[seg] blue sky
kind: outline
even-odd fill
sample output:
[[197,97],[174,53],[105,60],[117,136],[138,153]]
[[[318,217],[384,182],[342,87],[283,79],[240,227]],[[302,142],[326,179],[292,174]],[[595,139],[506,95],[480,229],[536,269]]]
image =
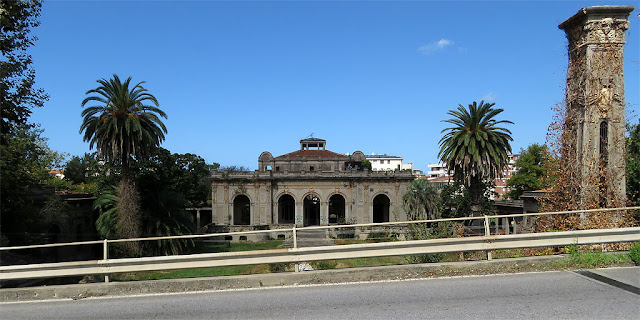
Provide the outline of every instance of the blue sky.
[[[276,156],[299,149],[299,140],[310,135],[327,140],[327,149],[346,154],[357,150],[401,156],[422,170],[437,159],[439,141],[448,110],[484,99],[505,110],[500,118],[511,120],[514,152],[532,143],[544,143],[548,125],[552,120],[552,107],[563,100],[567,63],[565,33],[556,26],[585,6],[608,4],[639,5],[634,1],[469,1],[375,1],[48,1],[44,2],[36,45],[31,49],[39,85],[52,96],[45,106],[34,111],[31,121],[41,123],[52,149],[78,156],[90,150],[79,133],[84,92],[97,86],[96,80],[116,74],[146,82],[146,88],[157,97],[168,118],[164,121],[169,131],[163,147],[177,153],[196,153],[210,162],[256,168],[258,155],[266,149]],[[631,14],[625,54],[626,101],[637,119],[639,108],[640,32],[637,9]]]

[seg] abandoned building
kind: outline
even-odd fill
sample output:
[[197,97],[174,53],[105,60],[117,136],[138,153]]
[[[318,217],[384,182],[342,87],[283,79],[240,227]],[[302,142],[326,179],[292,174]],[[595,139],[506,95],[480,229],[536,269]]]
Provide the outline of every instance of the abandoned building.
[[239,226],[265,226],[282,227],[323,225],[351,223],[370,223],[406,220],[406,216],[402,207],[402,198],[414,176],[408,171],[374,172],[362,166],[365,156],[360,150],[348,156],[327,150],[325,140],[316,138],[300,139],[300,150],[275,157],[267,150],[258,157],[258,170],[251,172],[239,172],[217,171],[212,173],[212,222],[216,225]]

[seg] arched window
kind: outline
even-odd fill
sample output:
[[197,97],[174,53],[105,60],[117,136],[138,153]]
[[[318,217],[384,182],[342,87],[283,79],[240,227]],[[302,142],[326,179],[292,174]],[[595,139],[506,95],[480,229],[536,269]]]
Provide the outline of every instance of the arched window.
[[249,198],[245,195],[238,195],[233,202],[233,221],[234,225],[250,225],[250,202]]
[[599,137],[600,137],[599,141],[600,161],[603,166],[606,167],[608,163],[608,122],[603,120],[600,124],[600,133]]
[[346,223],[345,218],[345,200],[343,196],[339,194],[335,194],[329,198],[329,223],[335,223],[342,224]]
[[374,198],[373,203],[373,223],[389,222],[389,216],[390,202],[389,197],[383,194],[379,194]]
[[291,195],[285,194],[280,197],[278,201],[278,223],[283,224],[289,224],[294,223],[295,217],[295,200]]
[[318,196],[314,194],[310,194],[305,197],[303,204],[303,216],[304,220],[303,222],[304,226],[320,225],[320,200]]

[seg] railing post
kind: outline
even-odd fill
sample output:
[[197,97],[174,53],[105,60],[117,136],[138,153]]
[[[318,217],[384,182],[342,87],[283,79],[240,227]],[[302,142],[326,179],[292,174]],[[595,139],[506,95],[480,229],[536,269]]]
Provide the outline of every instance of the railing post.
[[484,222],[485,236],[489,236],[490,234],[490,229],[489,220],[487,215],[484,215]]
[[293,247],[296,248],[297,248],[297,233],[296,228],[294,225],[292,230],[293,236]]
[[[294,224],[292,231],[293,241],[293,246],[295,250],[297,247],[297,234],[296,227]],[[296,262],[294,268],[295,268],[294,272],[300,272],[299,268],[299,264],[297,263]]]
[[[484,220],[485,236],[490,236],[490,230],[489,219],[487,215],[484,215]],[[486,251],[487,255],[487,260],[492,260],[492,254],[491,250],[488,250]]]
[[[106,239],[104,239],[103,246],[103,259],[106,260],[108,259],[108,240]],[[105,283],[109,283],[110,282],[110,278],[109,274],[105,274]]]

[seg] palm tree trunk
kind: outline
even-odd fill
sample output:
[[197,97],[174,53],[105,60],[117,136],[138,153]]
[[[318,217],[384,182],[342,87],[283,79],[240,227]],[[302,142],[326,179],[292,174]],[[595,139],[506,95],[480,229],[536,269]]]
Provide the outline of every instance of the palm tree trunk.
[[[131,171],[127,159],[123,159],[122,166],[121,180],[118,189],[118,201],[117,205],[118,221],[117,229],[120,236],[124,238],[140,238],[142,226],[141,224],[141,213],[140,196],[137,190],[134,182],[131,176]],[[136,256],[140,256],[142,252],[142,247],[140,242],[126,242],[125,247],[129,254]]]
[[480,176],[475,175],[471,177],[469,189],[471,201],[471,210],[472,216],[481,216],[481,207],[482,187],[482,180]]

